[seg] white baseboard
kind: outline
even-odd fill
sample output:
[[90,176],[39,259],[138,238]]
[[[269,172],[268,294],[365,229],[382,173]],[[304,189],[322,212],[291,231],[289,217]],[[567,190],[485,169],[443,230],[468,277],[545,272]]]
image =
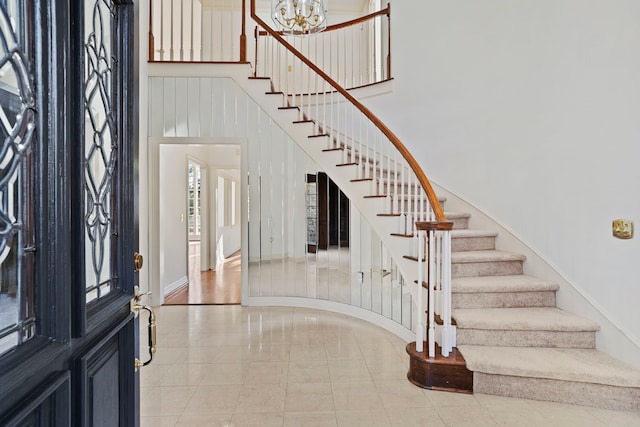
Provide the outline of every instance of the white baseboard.
[[396,322],[383,316],[365,309],[341,303],[324,300],[295,297],[248,297],[243,303],[243,305],[250,306],[271,306],[307,308],[323,310],[350,316],[366,321],[382,328],[394,334],[408,343],[416,340],[415,333]]
[[183,276],[174,282],[164,287],[164,296],[166,296],[186,285],[188,285],[189,281],[187,276]]

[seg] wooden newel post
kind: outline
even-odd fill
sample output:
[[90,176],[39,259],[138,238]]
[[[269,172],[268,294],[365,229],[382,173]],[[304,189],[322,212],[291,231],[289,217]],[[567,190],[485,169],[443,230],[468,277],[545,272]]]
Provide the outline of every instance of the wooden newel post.
[[391,10],[391,6],[389,3],[387,6],[387,13],[388,25],[387,29],[388,35],[388,45],[387,66],[387,79],[392,79],[391,70],[391,27],[390,18]]
[[154,59],[154,50],[155,44],[153,32],[153,0],[149,0],[149,22],[148,45],[148,61],[153,63]]
[[242,32],[240,36],[240,62],[247,63],[247,51],[246,28],[246,0],[242,0]]

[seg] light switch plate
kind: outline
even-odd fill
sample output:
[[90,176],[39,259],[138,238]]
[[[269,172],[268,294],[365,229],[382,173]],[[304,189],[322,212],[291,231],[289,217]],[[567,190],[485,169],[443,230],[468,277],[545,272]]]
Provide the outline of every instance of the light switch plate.
[[618,219],[614,220],[612,226],[613,236],[622,239],[631,239],[633,236],[633,221],[628,219]]

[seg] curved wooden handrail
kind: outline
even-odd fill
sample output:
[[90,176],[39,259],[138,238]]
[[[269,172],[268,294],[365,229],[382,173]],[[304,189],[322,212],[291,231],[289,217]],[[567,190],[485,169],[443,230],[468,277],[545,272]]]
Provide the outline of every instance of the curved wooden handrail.
[[290,44],[277,32],[264,22],[256,13],[256,0],[251,0],[251,16],[254,21],[263,28],[283,46],[326,81],[338,92],[348,100],[366,116],[389,140],[396,148],[407,162],[415,174],[425,192],[434,213],[437,222],[446,222],[446,217],[440,204],[437,196],[424,172],[410,152],[393,132],[376,116],[365,106],[356,99],[334,80],[313,63]]
[[390,4],[386,8],[352,20],[328,26],[322,31],[325,32],[337,30],[344,28],[362,23],[375,18],[379,16],[385,15],[390,16]]
[[418,221],[415,223],[418,230],[433,231],[445,231],[453,229],[453,222],[432,222]]
[[[388,20],[390,18],[391,10],[391,5],[387,3],[387,7],[378,11],[371,13],[355,19],[328,26],[322,32],[323,34],[332,31],[350,28],[356,25],[363,24],[378,17],[386,15]],[[391,31],[387,31],[387,44],[386,73],[387,79],[391,79]],[[269,33],[265,30],[259,31],[256,26],[254,37],[258,37],[267,36]],[[276,31],[281,35],[285,35],[285,32],[281,31]],[[258,48],[256,44],[256,56]],[[376,81],[375,83],[380,83],[380,81]],[[348,89],[354,89],[352,86]]]
[[[390,4],[384,9],[378,11],[352,20],[328,26],[323,30],[323,34],[324,33],[341,29],[356,25],[370,20],[375,18],[379,16],[385,15],[390,16]],[[260,36],[268,34],[267,31],[259,31],[258,34]],[[281,31],[276,31],[280,34],[284,33]]]

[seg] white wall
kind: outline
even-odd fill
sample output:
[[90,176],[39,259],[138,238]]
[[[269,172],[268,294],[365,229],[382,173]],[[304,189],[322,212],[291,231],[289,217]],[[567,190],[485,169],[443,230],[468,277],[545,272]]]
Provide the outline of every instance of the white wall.
[[187,156],[182,147],[165,145],[160,148],[159,187],[159,233],[160,277],[161,285],[165,295],[175,290],[188,282],[188,257],[187,244],[188,238],[186,205],[187,201]]
[[241,235],[240,224],[235,226],[226,226],[218,228],[218,255],[222,257],[220,260],[224,260],[236,252],[241,249]]
[[[235,145],[216,146],[213,152],[199,141],[225,139],[229,135],[245,138],[247,167],[241,175],[249,175],[249,186],[250,221],[248,225],[248,244],[243,247],[245,255],[259,275],[258,280],[251,280],[251,296],[280,296],[318,298],[356,305],[392,317],[392,313],[403,313],[399,305],[402,301],[397,295],[391,300],[391,294],[401,292],[400,287],[382,295],[383,280],[380,267],[391,269],[388,263],[381,265],[381,242],[364,218],[354,207],[352,212],[353,225],[350,229],[354,245],[338,254],[334,247],[330,260],[327,251],[316,260],[316,254],[307,255],[305,187],[306,173],[318,173],[319,168],[254,102],[229,79],[197,77],[151,77],[150,82],[150,129],[149,148],[160,151],[158,170],[161,177],[165,174],[164,169],[173,167],[174,163],[183,164],[184,186],[180,188],[180,200],[173,200],[174,204],[182,204],[186,217],[186,177],[187,159],[191,158],[208,167],[210,189],[218,188],[218,177],[225,177],[224,194],[218,192],[217,198],[230,204],[230,179],[239,184],[241,176],[233,162],[240,159],[240,149]],[[211,251],[220,261],[237,250],[241,244],[240,221],[233,227],[230,222],[215,216],[216,208],[211,206],[209,223],[219,225]],[[160,218],[159,231],[163,233],[164,206],[159,205]],[[161,244],[181,245],[179,241],[162,239]],[[167,197],[160,187],[160,201]],[[198,105],[200,109],[192,109],[188,105]],[[240,212],[238,196],[236,208]],[[186,254],[186,236],[183,249]],[[162,273],[160,282],[166,282]]]
[[[394,92],[386,97],[366,100],[368,105],[400,136],[424,167],[429,177],[497,219],[556,267],[559,272],[637,346],[640,341],[640,235],[626,242],[611,237],[611,220],[626,217],[640,224],[640,198],[637,187],[640,182],[640,56],[636,54],[640,45],[640,2],[633,0],[460,0],[453,2],[427,0],[418,2],[400,1],[393,3],[392,25]],[[616,338],[616,331],[609,328],[610,333],[598,335],[598,345],[630,363],[639,365],[638,348],[631,348]],[[598,317],[579,304],[571,290],[564,287],[559,294],[559,304]],[[420,28],[420,43],[416,43],[416,28]]]
[[[215,200],[212,204],[211,210],[217,213],[222,211],[223,215],[217,215],[216,222],[216,245],[217,261],[221,262],[228,257],[241,249],[241,236],[240,207],[241,196],[240,169],[234,169],[228,170],[222,169],[215,169],[215,185],[218,189]],[[224,188],[220,192],[219,182],[219,178],[224,178]],[[235,183],[235,201],[231,193],[234,191],[232,183]],[[232,204],[235,205],[234,209],[230,208]],[[239,161],[237,167],[240,167]]]

